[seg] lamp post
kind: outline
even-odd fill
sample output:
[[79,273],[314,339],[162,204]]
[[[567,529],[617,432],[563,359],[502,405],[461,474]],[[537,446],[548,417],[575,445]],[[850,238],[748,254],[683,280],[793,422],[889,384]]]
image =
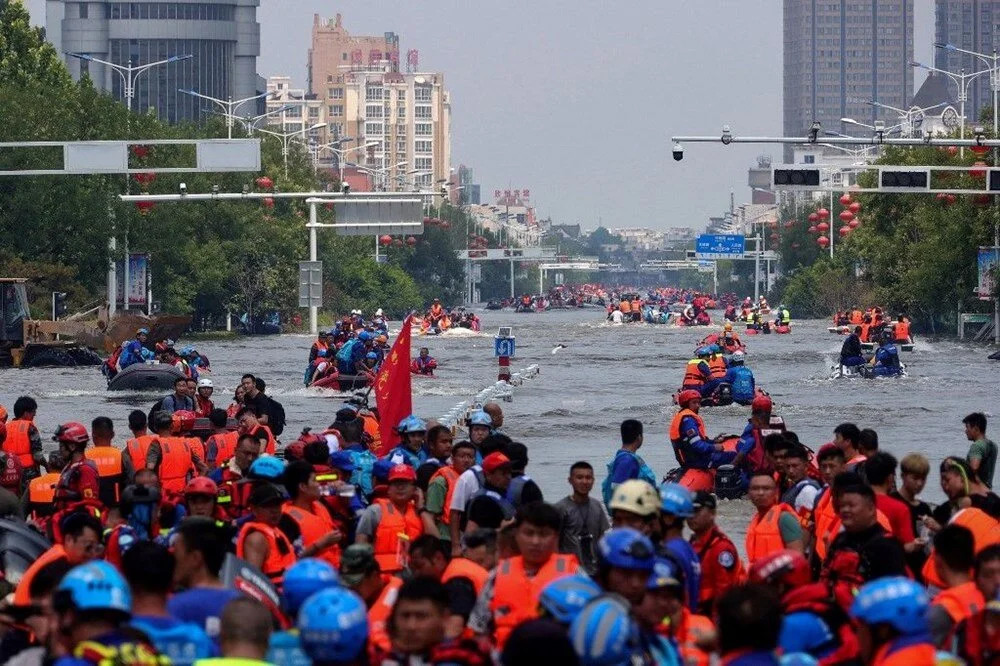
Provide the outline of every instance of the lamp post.
[[[93,62],[107,66],[117,73],[121,77],[124,88],[123,92],[126,102],[126,106],[129,113],[126,118],[127,128],[130,128],[130,119],[132,108],[132,101],[135,95],[135,85],[142,74],[155,67],[185,60],[192,58],[191,54],[170,57],[142,65],[133,66],[130,59],[127,65],[118,64],[107,61],[85,54],[66,51],[66,55],[88,62]],[[116,239],[113,231],[108,243],[109,252],[111,256],[107,276],[108,317],[113,317],[116,311],[117,293],[117,273],[114,255],[117,247]],[[128,240],[126,233],[125,244],[125,258],[123,264],[123,294],[124,308],[128,310],[129,267]],[[126,194],[129,187],[129,176],[126,171]],[[113,228],[113,213],[109,209],[112,219]]]
[[306,128],[300,129],[293,132],[276,132],[271,130],[259,129],[257,131],[279,138],[282,142],[282,152],[284,167],[284,177],[288,179],[288,154],[290,141],[297,136],[305,134],[309,132],[326,126],[326,123],[318,123]]
[[228,134],[228,138],[232,139],[232,132],[235,110],[244,103],[264,98],[276,93],[271,91],[238,100],[233,100],[231,96],[226,100],[221,99],[199,93],[193,90],[181,89],[177,91],[212,102],[220,106],[223,110],[223,114],[226,118]]
[[[917,62],[912,62],[911,66],[921,68],[931,72],[935,72],[949,77],[957,85],[960,107],[960,138],[964,139],[966,121],[965,106],[968,95],[968,89],[972,81],[983,74],[991,71],[990,69],[986,69],[976,72],[970,74],[966,74],[964,68],[958,74],[927,65]],[[960,156],[964,158],[964,145],[960,149]],[[996,115],[995,113],[994,123],[996,127]]]
[[913,137],[914,116],[917,112],[922,118],[925,112],[942,106],[946,106],[949,102],[942,102],[938,104],[922,108],[901,109],[893,106],[872,100],[869,100],[865,103],[874,107],[881,108],[893,111],[900,117],[901,135]]
[[340,183],[343,183],[344,177],[344,157],[348,154],[354,151],[361,150],[381,144],[381,141],[375,141],[349,148],[344,149],[334,148],[333,146],[346,142],[354,140],[352,137],[344,137],[331,142],[317,147],[317,156],[325,149],[335,154],[338,158],[339,174]]

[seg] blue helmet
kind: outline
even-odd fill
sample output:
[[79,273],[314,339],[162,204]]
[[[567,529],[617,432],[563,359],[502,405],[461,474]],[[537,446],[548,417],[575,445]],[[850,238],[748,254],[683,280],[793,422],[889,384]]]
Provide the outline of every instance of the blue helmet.
[[149,329],[147,328],[140,328],[136,331],[136,335],[149,335]]
[[325,349],[319,349],[317,352],[317,357],[322,358],[327,356],[327,350]]
[[373,335],[369,332],[363,329],[357,336],[360,341],[364,342],[369,341],[373,339]]
[[356,659],[366,648],[369,631],[367,609],[365,603],[358,595],[346,588],[340,586],[325,589],[310,596],[298,612],[298,628],[303,649],[309,657],[318,662],[346,662]]
[[379,483],[387,483],[389,472],[395,464],[388,458],[383,458],[374,462],[372,469],[372,475],[374,480]]
[[860,621],[870,625],[883,623],[888,624],[904,635],[914,635],[926,632],[928,628],[925,613],[929,604],[929,599],[925,589],[917,583],[905,577],[896,576],[877,579],[860,588],[850,608],[850,615]]
[[492,417],[482,409],[479,409],[471,412],[467,420],[467,424],[469,427],[476,426],[483,426],[492,428],[493,424]]
[[819,662],[810,654],[803,652],[794,652],[796,653],[783,654],[779,659],[781,666],[818,666]]
[[378,354],[373,351],[372,352],[368,352],[366,355],[366,359],[375,360],[379,359],[378,358]]
[[286,571],[283,584],[283,593],[286,612],[291,616],[295,616],[308,598],[319,591],[340,585],[339,576],[335,568],[326,561],[315,558],[306,558],[298,561]]
[[539,605],[554,619],[558,622],[567,625],[571,623],[587,603],[601,594],[602,590],[596,582],[582,574],[560,578],[548,583],[541,591],[539,597]]
[[179,352],[181,356],[186,356],[191,355],[195,351],[194,347],[189,345],[182,348]]
[[712,351],[710,346],[702,346],[696,349],[695,354],[698,358],[702,358],[711,356],[713,352]]
[[654,562],[653,568],[647,583],[647,590],[654,590],[669,587],[682,587],[684,578],[683,573],[678,566],[673,560],[662,557],[657,557]]
[[583,666],[609,666],[628,663],[631,650],[632,639],[636,629],[631,619],[627,606],[613,597],[601,597],[588,604],[572,622],[569,631],[569,638]]
[[132,603],[130,587],[116,568],[104,560],[96,560],[77,566],[68,572],[58,586],[57,592],[68,596],[76,610],[105,610],[118,611],[127,615],[131,615]]
[[274,481],[280,479],[284,473],[285,465],[281,459],[271,455],[263,455],[253,461],[248,471],[247,477],[257,479],[265,479]]
[[635,529],[624,527],[608,530],[598,543],[598,561],[601,567],[608,567],[649,571],[654,568],[655,554],[653,545],[650,539]]
[[677,483],[671,482],[667,482],[660,485],[661,512],[682,518],[690,517],[694,514],[693,499],[691,493],[687,488]]
[[426,432],[427,430],[426,422],[412,414],[403,419],[398,425],[397,430],[400,434],[404,434],[422,432]]

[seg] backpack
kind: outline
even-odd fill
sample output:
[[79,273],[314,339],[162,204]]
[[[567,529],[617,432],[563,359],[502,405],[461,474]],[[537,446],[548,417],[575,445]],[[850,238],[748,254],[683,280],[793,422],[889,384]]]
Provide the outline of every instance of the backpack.
[[280,403],[269,396],[264,396],[268,398],[265,409],[268,417],[268,426],[275,437],[279,436],[282,434],[286,421],[285,411]]
[[335,357],[338,362],[349,363],[351,359],[354,346],[360,341],[356,338],[352,338],[343,344],[341,348],[337,352]]

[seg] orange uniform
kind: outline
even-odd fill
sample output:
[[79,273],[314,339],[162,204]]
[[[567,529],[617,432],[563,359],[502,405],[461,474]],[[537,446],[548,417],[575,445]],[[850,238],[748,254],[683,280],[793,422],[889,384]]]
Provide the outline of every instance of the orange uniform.
[[785,548],[779,529],[779,521],[782,513],[788,513],[798,520],[798,516],[793,509],[786,504],[778,503],[763,514],[758,511],[751,520],[746,537],[746,552],[751,565],[757,560],[769,554]]
[[491,605],[495,626],[497,647],[502,648],[513,629],[522,622],[538,617],[538,601],[541,590],[551,581],[573,574],[577,571],[578,563],[575,556],[567,554],[553,554],[549,559],[533,576],[529,576],[525,568],[523,558],[518,556],[501,560],[496,570],[494,594]]

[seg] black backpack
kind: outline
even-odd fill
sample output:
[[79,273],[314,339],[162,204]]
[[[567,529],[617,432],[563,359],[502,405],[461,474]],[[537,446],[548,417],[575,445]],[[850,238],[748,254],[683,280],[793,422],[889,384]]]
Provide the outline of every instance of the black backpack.
[[268,426],[275,437],[280,436],[283,431],[286,421],[285,412],[281,404],[269,396],[267,396],[267,402],[266,411],[268,418]]

